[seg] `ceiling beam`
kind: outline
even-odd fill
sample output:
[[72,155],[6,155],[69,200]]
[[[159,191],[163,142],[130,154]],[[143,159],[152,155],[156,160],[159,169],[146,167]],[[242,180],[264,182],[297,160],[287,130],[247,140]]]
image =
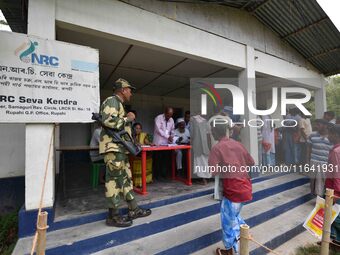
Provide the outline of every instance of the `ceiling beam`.
[[[171,93],[176,91],[177,90],[184,88],[190,85],[190,82],[188,85],[187,83],[185,84],[180,86],[165,93],[160,96],[165,96]],[[224,68],[221,68],[215,71],[204,76],[203,78],[206,78],[214,74],[222,71],[226,69],[227,68],[222,67]]]
[[333,70],[329,71],[331,72],[325,73],[326,78],[328,76],[335,75],[340,73],[340,69],[337,69]]
[[[163,72],[157,71],[149,70],[141,68],[133,67],[124,66],[120,65],[119,67],[124,69],[133,70],[146,72],[158,74],[159,74]],[[114,64],[102,62],[99,62],[99,65],[103,65],[115,67],[116,65]]]
[[239,9],[243,10],[250,4],[254,1],[250,0],[249,0]]
[[329,18],[327,17],[325,17],[321,19],[307,25],[298,29],[297,30],[287,34],[281,37],[281,38],[285,40],[290,37],[297,34],[302,32],[305,31],[305,30],[315,26],[318,25],[324,21],[329,20]]
[[21,9],[21,4],[20,2],[18,3],[9,2],[1,0],[0,1],[0,9],[10,8],[11,9]]
[[187,86],[188,86],[187,82],[186,84],[180,86],[168,91],[165,93],[161,95],[163,97],[168,95],[169,94],[178,90],[186,87]]
[[164,71],[150,81],[140,88],[137,88],[136,92],[137,92],[143,89],[148,86],[153,82],[158,79],[162,76],[164,75],[171,70],[187,60],[189,59],[187,58],[185,58],[183,59],[174,65],[172,66],[168,69]]
[[270,0],[266,0],[259,5],[253,10],[250,12],[253,14],[257,12],[257,11],[261,9],[270,2],[272,1]]
[[315,54],[307,58],[307,60],[310,60],[314,58],[317,58],[332,52],[336,52],[336,51],[340,50],[340,46],[337,46],[337,47],[330,49],[327,50],[319,53],[317,54]]
[[120,59],[116,66],[115,66],[113,70],[103,84],[103,87],[105,87],[108,82],[111,78],[121,63],[127,55],[133,46],[134,45],[129,45],[129,47],[128,48]]

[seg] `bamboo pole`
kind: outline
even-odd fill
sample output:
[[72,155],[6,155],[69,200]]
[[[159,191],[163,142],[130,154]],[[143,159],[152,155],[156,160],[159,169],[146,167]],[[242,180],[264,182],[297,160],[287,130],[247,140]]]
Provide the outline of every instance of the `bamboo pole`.
[[242,224],[240,227],[240,255],[249,255],[249,226],[245,224]]
[[46,231],[48,227],[47,225],[47,221],[48,213],[44,211],[38,215],[38,223],[37,228],[38,234],[37,241],[36,254],[39,255],[45,255],[46,243]]
[[326,196],[324,214],[323,230],[322,235],[321,250],[320,255],[329,255],[330,232],[331,226],[332,211],[334,190],[330,189],[326,189]]

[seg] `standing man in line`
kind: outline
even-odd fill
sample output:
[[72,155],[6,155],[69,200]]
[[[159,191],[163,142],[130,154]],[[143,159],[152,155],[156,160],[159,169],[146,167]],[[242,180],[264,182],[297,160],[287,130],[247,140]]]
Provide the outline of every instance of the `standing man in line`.
[[336,119],[335,112],[333,111],[326,111],[325,113],[324,111],[324,115],[323,119],[327,120],[328,122],[332,124],[336,124]]
[[[106,165],[106,169],[105,184],[106,192],[105,194],[109,210],[109,213],[105,223],[109,226],[122,227],[127,227],[132,225],[132,220],[140,217],[144,217],[151,214],[151,209],[142,209],[137,204],[133,190],[133,186],[131,178],[131,173],[127,150],[122,144],[116,143],[110,135],[106,131],[104,127],[101,133],[101,139],[99,147],[101,154],[104,154],[104,161]],[[131,135],[131,123],[135,118],[135,114],[131,112],[126,114],[123,104],[125,102],[129,102],[132,95],[131,89],[135,89],[125,80],[120,78],[115,82],[114,89],[114,94],[106,99],[101,106],[100,113],[102,117],[102,123],[103,125],[116,131],[120,131],[124,129]],[[121,195],[126,202],[127,202],[129,210],[128,217],[124,217],[119,214],[119,209]]]
[[[242,172],[241,167],[254,166],[254,160],[244,146],[239,142],[229,138],[229,134],[227,131],[230,126],[223,124],[218,124],[211,128],[214,139],[218,141],[218,143],[212,147],[209,157],[209,165],[212,170],[218,169],[218,166],[223,167],[235,167],[236,171],[227,171],[220,174],[220,178],[223,178],[223,197],[220,210],[222,229],[222,238],[225,249],[217,248],[216,251],[216,255],[229,255],[238,254],[239,250],[240,226],[245,223],[240,214],[242,208],[245,202],[252,200],[252,184],[248,173]],[[217,116],[216,119],[224,119],[226,116]],[[218,171],[213,171],[214,176]]]
[[310,116],[307,116],[302,113],[301,112],[301,117],[302,117],[299,123],[298,124],[300,131],[301,136],[299,141],[301,149],[300,161],[299,163],[304,165],[305,163],[306,165],[306,158],[307,142],[308,138],[312,132],[312,127],[310,119]]
[[270,123],[270,121],[266,121],[271,119],[271,115],[266,115],[261,117],[264,122],[264,124],[262,128],[262,164],[265,165],[269,165],[273,166],[276,164],[275,155],[275,145],[274,128]]
[[311,193],[318,196],[322,197],[324,194],[325,174],[322,170],[325,165],[327,165],[330,150],[332,149],[332,145],[328,139],[328,121],[323,119],[316,119],[315,122],[316,128],[316,132],[311,133],[311,134],[307,140],[307,161],[309,164],[310,169],[309,173],[310,177],[310,181]]
[[[329,141],[333,144],[333,148],[331,150],[329,154],[328,165],[329,170],[326,175],[327,178],[325,184],[325,188],[334,189],[334,195],[338,197],[340,196],[340,171],[339,173],[340,167],[340,125],[334,125],[330,127],[329,134]],[[331,234],[332,242],[335,242],[338,246],[340,243],[340,216],[338,215],[334,221],[331,226]],[[339,204],[339,199],[335,198],[333,200]]]
[[[166,107],[164,113],[157,116],[154,121],[154,132],[153,143],[158,146],[162,145],[173,144],[174,128],[175,127],[173,117],[172,119],[173,113],[173,108],[169,107]],[[170,162],[171,158],[171,151],[160,151],[153,154],[153,159],[154,163],[153,170],[153,174],[156,179],[165,179],[167,174],[168,169],[171,164]]]

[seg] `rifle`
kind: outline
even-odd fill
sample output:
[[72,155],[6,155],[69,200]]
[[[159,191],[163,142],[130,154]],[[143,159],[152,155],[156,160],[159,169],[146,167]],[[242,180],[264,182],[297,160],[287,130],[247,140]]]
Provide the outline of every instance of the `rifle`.
[[92,113],[92,120],[94,120],[98,122],[106,131],[113,139],[113,143],[118,143],[123,145],[131,154],[135,156],[139,154],[142,150],[140,146],[134,143],[134,141],[130,135],[129,133],[124,130],[120,131],[117,131],[113,129],[107,127],[103,124],[101,115],[98,113]]

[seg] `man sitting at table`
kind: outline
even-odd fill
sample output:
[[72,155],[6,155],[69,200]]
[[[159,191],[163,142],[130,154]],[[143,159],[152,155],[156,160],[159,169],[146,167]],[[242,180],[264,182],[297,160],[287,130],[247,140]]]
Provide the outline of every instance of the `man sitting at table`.
[[[153,143],[158,146],[163,145],[171,144],[173,142],[174,122],[173,117],[172,119],[173,113],[173,108],[169,107],[166,107],[164,113],[159,115],[155,119],[154,124],[154,136]],[[153,154],[153,160],[154,164],[153,169],[153,174],[155,178],[166,178],[167,171],[170,165],[171,152],[167,151],[160,151]]]
[[[177,126],[177,128],[174,132],[174,142],[179,145],[182,144],[189,144],[190,142],[190,133],[188,129],[184,127],[186,126],[186,124],[184,118],[178,118],[176,122]],[[176,164],[178,173],[181,173],[182,167],[182,150],[176,150]]]

